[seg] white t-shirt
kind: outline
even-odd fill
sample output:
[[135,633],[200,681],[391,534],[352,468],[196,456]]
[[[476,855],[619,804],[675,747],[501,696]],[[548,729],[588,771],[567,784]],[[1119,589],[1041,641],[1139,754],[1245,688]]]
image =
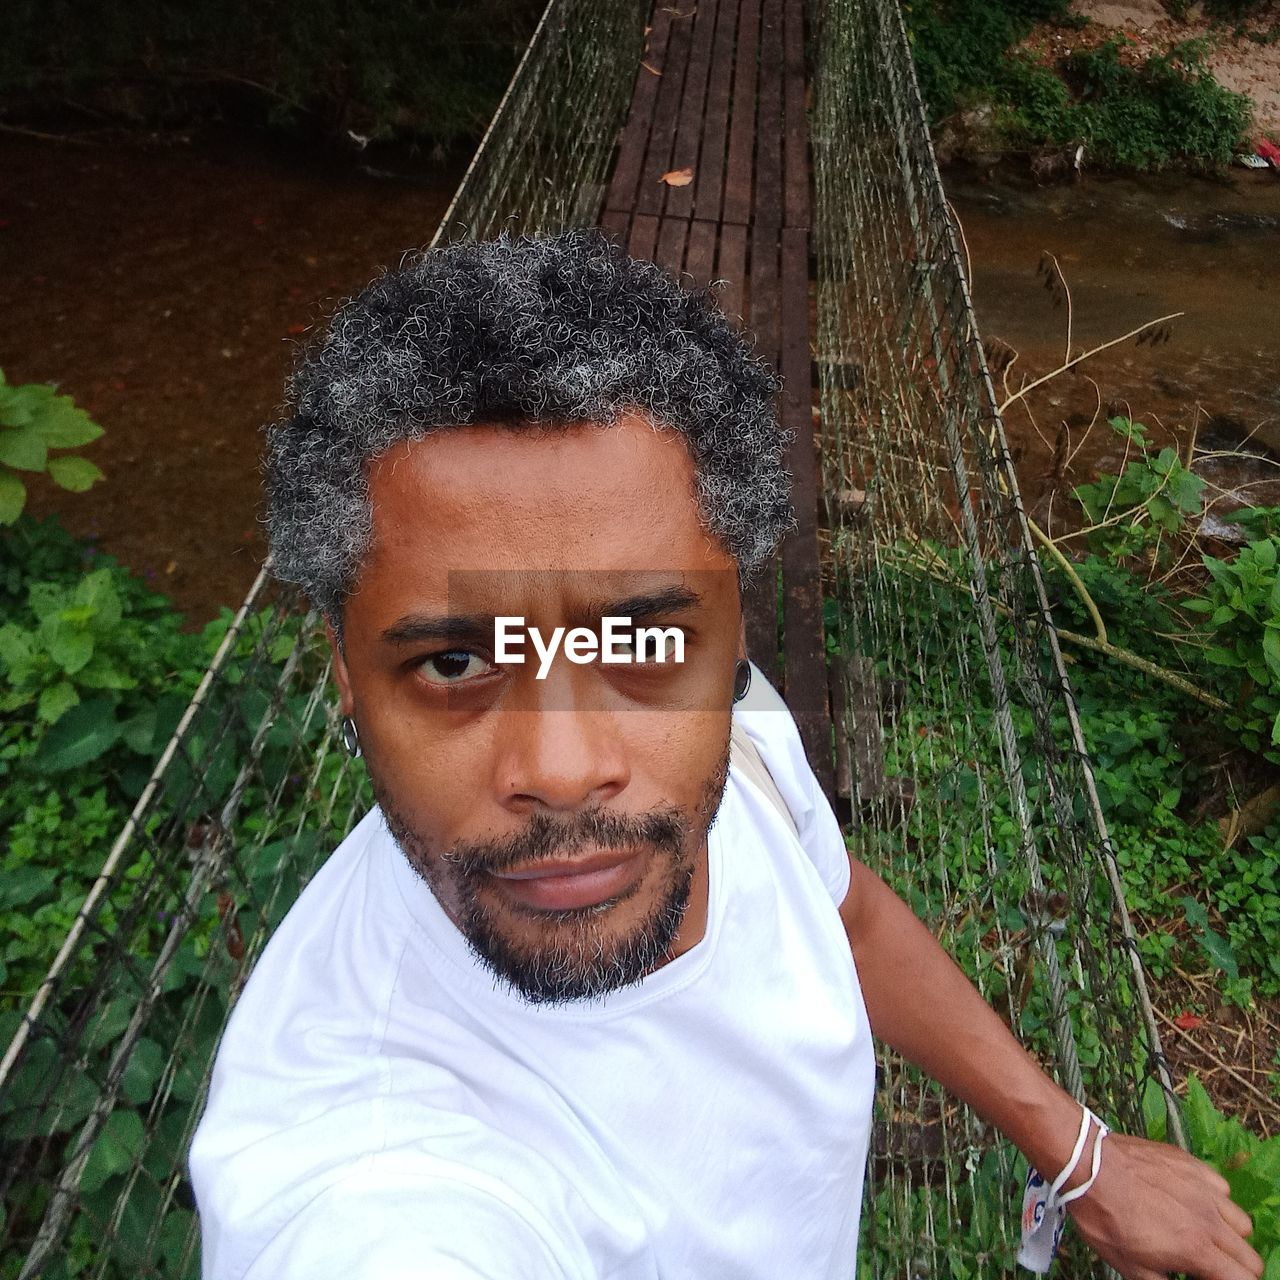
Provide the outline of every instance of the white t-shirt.
[[733,769],[710,837],[708,922],[700,943],[637,983],[590,1004],[530,1005],[484,967],[397,848],[376,808],[362,820],[307,886],[260,958],[228,1025],[190,1160],[203,1231],[205,1280],[810,1280],[853,1277],[875,1071],[869,1024],[837,905],[849,887],[849,864],[839,827],[805,759],[794,721],[770,690],[763,709],[734,712],[757,745],[797,823],[800,840],[752,782]]

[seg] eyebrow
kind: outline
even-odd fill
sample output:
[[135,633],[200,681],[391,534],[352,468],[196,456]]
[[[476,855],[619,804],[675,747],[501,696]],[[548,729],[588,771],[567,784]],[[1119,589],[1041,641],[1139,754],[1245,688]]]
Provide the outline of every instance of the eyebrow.
[[[449,615],[409,614],[381,632],[383,642],[400,646],[427,643],[482,643],[492,640],[496,614]],[[587,611],[587,616],[596,621],[607,616],[643,620],[696,607],[702,603],[702,595],[686,587],[674,586],[651,592],[636,594]]]
[[403,617],[382,632],[382,640],[390,644],[403,645],[442,642],[486,641],[492,639],[495,623],[494,615],[455,615],[443,616],[415,614]]
[[681,586],[673,586],[652,592],[639,594],[616,601],[594,612],[597,617],[624,617],[634,620],[641,620],[696,607],[702,603],[702,596],[689,588]]

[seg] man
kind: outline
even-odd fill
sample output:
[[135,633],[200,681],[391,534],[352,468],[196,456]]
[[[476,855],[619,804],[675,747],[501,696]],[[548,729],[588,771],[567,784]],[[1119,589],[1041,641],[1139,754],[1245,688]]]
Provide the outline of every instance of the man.
[[[307,887],[261,958],[228,1027],[191,1157],[210,1279],[700,1280],[852,1276],[873,1090],[872,1031],[974,1106],[1049,1177],[1068,1169],[1077,1136],[1088,1149],[1063,1188],[1085,1185],[1099,1133],[1074,1101],[1043,1074],[900,899],[849,855],[783,705],[746,663],[739,590],[789,525],[782,435],[770,406],[776,384],[710,303],[589,232],[535,240],[511,238],[431,252],[344,305],[292,381],[292,413],[269,436],[270,525],[275,573],[301,585],[327,616],[349,750],[364,755],[378,803]],[[1079,1230],[1101,1255],[1134,1280],[1181,1270],[1218,1280],[1261,1275],[1247,1220],[1212,1169],[1166,1145],[1111,1135],[1089,1191],[1070,1205]],[[557,627],[603,634],[608,619],[666,629],[680,662],[622,647],[611,662],[550,646]],[[496,636],[515,619],[524,629],[523,663]],[[731,764],[731,723],[748,739]]]

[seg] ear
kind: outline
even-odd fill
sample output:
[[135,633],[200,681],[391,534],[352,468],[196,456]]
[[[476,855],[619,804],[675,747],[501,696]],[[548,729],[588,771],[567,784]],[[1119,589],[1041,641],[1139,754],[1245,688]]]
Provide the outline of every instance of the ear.
[[745,627],[745,616],[742,616],[740,622],[737,659],[748,659],[749,657],[747,650]]
[[343,652],[331,623],[326,621],[325,630],[332,657],[334,679],[340,694],[340,705],[343,716],[352,715],[354,708],[354,699],[348,670]]

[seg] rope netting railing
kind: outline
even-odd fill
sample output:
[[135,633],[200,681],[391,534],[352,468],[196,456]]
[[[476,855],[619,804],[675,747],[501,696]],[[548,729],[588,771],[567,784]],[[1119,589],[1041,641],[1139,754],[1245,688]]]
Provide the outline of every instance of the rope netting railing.
[[[184,1161],[203,1106],[212,1059],[233,1002],[270,934],[317,867],[373,801],[362,766],[353,768],[341,744],[320,620],[263,574],[255,584],[86,898],[34,998],[0,1008],[0,1278],[184,1279],[199,1276],[199,1227]],[[552,231],[594,219],[644,39],[644,12],[631,3],[552,0],[435,239],[491,235],[502,229]]]
[[[902,891],[1044,1063],[1109,1119],[1140,1131],[1139,1094],[1154,1067],[1157,1043],[1040,579],[985,371],[900,20],[893,0],[812,0],[810,16],[816,213],[818,360],[829,540],[824,552],[833,659],[841,664],[846,708],[836,736],[854,778],[854,851]],[[262,575],[254,586],[33,998],[0,1008],[0,1280],[198,1276],[200,1233],[185,1162],[219,1036],[255,958],[305,882],[372,800],[364,774],[342,751],[319,620]],[[552,0],[436,239],[553,231],[595,219],[644,40],[645,8],[622,0]],[[886,1055],[864,1219],[863,1268],[871,1275],[973,1276],[1011,1272],[1018,1170],[1007,1145]]]
[[[1170,1085],[1047,600],[1045,583],[1022,508],[915,79],[901,13],[895,0],[821,0],[811,6],[818,374],[829,538],[828,587],[837,635],[829,642],[841,669],[854,821],[853,850],[904,895],[1028,1047],[1068,1090],[1128,1132],[1144,1133],[1142,1105],[1164,1109]],[[1020,1229],[1013,1208],[1026,1169],[1014,1150],[893,1055],[885,1051],[863,1230],[863,1266],[868,1275],[961,1276],[1012,1274]],[[1062,1274],[1104,1273],[1078,1246],[1058,1263]],[[1175,1107],[1169,1129],[1181,1134]]]

